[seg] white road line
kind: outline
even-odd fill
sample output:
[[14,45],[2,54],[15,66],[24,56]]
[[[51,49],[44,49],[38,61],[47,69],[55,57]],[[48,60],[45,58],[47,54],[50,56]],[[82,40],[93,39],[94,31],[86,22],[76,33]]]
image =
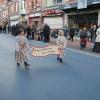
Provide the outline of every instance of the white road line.
[[73,52],[78,53],[89,56],[97,58],[100,58],[100,54],[96,55],[98,54],[92,54],[94,53],[82,51],[69,48],[67,48],[65,49]]

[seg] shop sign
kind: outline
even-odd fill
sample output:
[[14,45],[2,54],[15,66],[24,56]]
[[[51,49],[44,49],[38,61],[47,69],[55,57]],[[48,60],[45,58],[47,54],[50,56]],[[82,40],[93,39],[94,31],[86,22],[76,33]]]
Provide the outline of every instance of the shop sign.
[[19,20],[19,16],[14,16],[10,17],[11,22],[12,21],[16,21]]
[[44,12],[43,11],[43,16],[54,15],[58,14],[62,14],[62,11],[58,10],[57,10],[52,9],[48,10]]
[[65,5],[64,8],[65,9],[69,9],[73,7],[69,5]]
[[44,8],[43,11],[50,10],[51,9],[55,9],[53,10],[58,9],[60,9],[60,6],[58,5],[54,6],[52,6]]
[[80,9],[87,8],[87,0],[78,0],[77,4],[77,8]]
[[62,5],[61,5],[59,9],[64,10],[62,9],[66,10],[64,9],[69,9],[77,7],[77,0],[66,0],[66,4]]
[[100,0],[88,0],[88,5],[99,4],[100,4]]
[[30,14],[29,17],[37,17],[41,16],[41,13],[37,13],[33,14]]

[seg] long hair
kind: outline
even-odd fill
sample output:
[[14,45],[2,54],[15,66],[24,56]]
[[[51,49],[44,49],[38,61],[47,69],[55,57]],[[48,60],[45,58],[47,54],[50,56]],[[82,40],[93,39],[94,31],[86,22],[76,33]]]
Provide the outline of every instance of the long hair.
[[58,36],[64,36],[64,34],[63,30],[59,30]]
[[20,29],[19,27],[18,32],[20,36],[21,32],[25,32],[24,31],[21,27]]

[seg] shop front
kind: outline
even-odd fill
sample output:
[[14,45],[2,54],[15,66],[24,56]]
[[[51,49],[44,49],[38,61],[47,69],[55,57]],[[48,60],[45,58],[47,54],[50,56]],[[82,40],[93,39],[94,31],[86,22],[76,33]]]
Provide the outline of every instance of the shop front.
[[43,21],[44,25],[46,22],[50,27],[52,29],[62,29],[63,27],[64,22],[63,13],[62,11],[51,9],[52,10],[48,10],[43,13]]
[[10,23],[11,27],[13,25],[15,25],[19,23],[19,16],[17,15],[15,16],[11,16],[10,19]]
[[[80,28],[87,27],[85,28],[90,28],[91,24],[93,24],[98,25],[100,22],[100,9],[99,11],[100,7],[100,0],[90,0],[92,1],[88,0],[78,0],[78,2],[75,2],[67,4],[62,6],[62,8],[64,12],[66,17],[64,18],[67,18],[63,20],[65,20],[65,23],[63,23],[67,25],[69,29],[74,28],[78,29]],[[82,5],[79,5],[80,4]]]
[[80,28],[84,28],[82,27],[90,28],[91,26],[91,24],[93,24],[97,25],[98,23],[98,12],[94,12],[90,13],[91,12],[84,12],[86,13],[77,14],[79,13],[73,14],[69,14],[68,17],[69,21],[68,19],[68,24],[69,28],[77,28],[75,29]]
[[30,14],[29,17],[29,24],[32,24],[36,26],[37,28],[42,22],[42,20],[41,13],[37,13],[33,14]]

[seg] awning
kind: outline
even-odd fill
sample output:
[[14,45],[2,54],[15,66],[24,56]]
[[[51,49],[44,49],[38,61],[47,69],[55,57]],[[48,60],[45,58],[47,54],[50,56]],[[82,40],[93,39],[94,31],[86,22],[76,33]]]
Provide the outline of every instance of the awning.
[[87,1],[88,5],[100,4],[100,0],[89,0]]
[[65,10],[75,8],[77,7],[77,2],[72,2],[74,3],[68,3],[61,5],[59,9],[61,10]]
[[[77,8],[78,4],[78,2],[74,2],[72,3],[68,3],[61,5],[59,9],[62,10],[68,10],[73,8]],[[88,6],[98,4],[100,5],[100,0],[87,0],[87,4]]]
[[53,9],[57,10],[55,9],[60,10],[60,6],[62,5],[56,5],[54,6],[46,7],[41,10],[44,11]]

